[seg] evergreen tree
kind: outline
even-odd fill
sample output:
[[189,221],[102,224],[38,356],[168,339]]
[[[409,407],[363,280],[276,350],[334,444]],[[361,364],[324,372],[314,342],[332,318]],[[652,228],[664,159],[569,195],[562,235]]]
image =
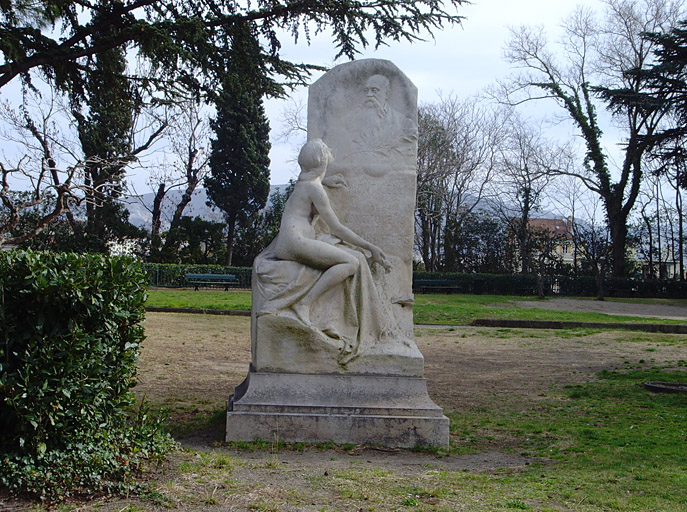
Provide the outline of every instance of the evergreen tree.
[[377,1],[339,0],[317,2],[310,0],[256,0],[249,2],[234,0],[208,0],[200,3],[181,0],[112,0],[106,8],[99,2],[84,2],[77,0],[45,0],[34,2],[2,0],[0,4],[0,89],[18,76],[30,82],[30,72],[35,69],[43,71],[54,84],[68,88],[82,86],[85,69],[83,60],[104,51],[126,45],[139,52],[139,56],[156,66],[161,78],[212,90],[223,71],[223,62],[215,57],[222,44],[219,34],[245,22],[258,24],[263,59],[270,64],[267,74],[274,92],[283,91],[283,85],[273,77],[280,74],[291,83],[304,81],[310,66],[284,61],[280,55],[283,37],[310,39],[310,35],[329,30],[338,48],[338,56],[354,57],[360,47],[381,46],[388,40],[415,41],[444,27],[460,23],[462,17],[452,12],[466,0],[409,0]]
[[[417,41],[442,29],[462,23],[457,10],[466,0],[394,0],[386,2],[346,0],[319,2],[309,0],[256,0],[249,2],[234,0],[208,0],[203,2],[144,0],[98,0],[91,2],[72,0],[42,0],[38,2],[0,0],[0,89],[18,79],[27,91],[35,90],[31,81],[39,72],[53,90],[81,99],[91,96],[86,90],[97,65],[104,65],[109,51],[115,59],[123,54],[134,56],[151,71],[145,77],[126,75],[127,80],[154,94],[156,99],[174,100],[192,93],[211,93],[222,89],[227,80],[226,37],[248,24],[255,24],[251,34],[256,51],[255,68],[260,76],[261,93],[272,97],[284,95],[288,88],[308,81],[310,71],[321,67],[285,60],[281,54],[283,41],[310,42],[310,35],[328,31],[337,46],[335,58],[345,56],[352,59],[363,47],[384,45],[391,41]],[[42,167],[28,171],[38,201],[49,187],[57,193],[56,209],[47,213],[37,222],[33,231],[16,237],[8,235],[20,221],[17,212],[29,206],[13,202],[5,190],[0,190],[0,199],[11,214],[0,217],[0,244],[22,242],[34,236],[64,212],[69,216],[67,203],[74,197],[81,197],[81,183],[74,179],[73,169],[53,169],[53,176],[58,178],[58,171],[68,174],[67,180],[45,180]],[[0,160],[0,174],[5,178],[25,171]],[[114,107],[124,106],[131,96],[121,95],[122,103],[110,103]],[[100,168],[89,179],[99,182]],[[84,119],[90,114],[87,107],[82,114]],[[78,223],[69,219],[72,230]],[[116,211],[110,213],[122,220]]]
[[684,146],[687,141],[687,20],[681,22],[669,31],[664,33],[647,33],[642,36],[654,49],[656,61],[649,66],[642,68],[633,68],[626,71],[627,80],[640,81],[646,85],[642,90],[635,90],[627,87],[615,88],[599,88],[600,93],[617,113],[633,109],[643,112],[663,112],[668,113],[659,129],[649,134],[644,134],[639,137],[639,141],[646,146],[652,157],[660,162],[662,170],[672,167],[676,173],[677,183],[687,190],[687,175],[684,164],[687,159],[687,151]]
[[296,183],[292,180],[283,192],[278,190],[271,194],[268,206],[254,215],[245,223],[237,228],[235,235],[233,261],[233,266],[252,266],[254,258],[269,245],[279,232],[281,220],[286,202]]
[[182,248],[174,254],[176,259],[170,261],[188,264],[223,264],[225,251],[223,234],[224,228],[223,224],[203,220],[199,217],[183,216],[180,220],[174,234],[170,233],[166,236],[174,236],[180,241],[184,242]]
[[85,229],[86,246],[92,250],[104,252],[106,242],[114,238],[141,235],[128,221],[128,213],[119,200],[123,191],[126,166],[132,158],[132,133],[134,114],[137,108],[136,95],[126,76],[126,57],[124,48],[118,47],[97,53],[86,75],[85,90],[72,90],[72,111],[77,122],[80,142],[85,160],[85,175],[87,220]]
[[265,89],[264,76],[260,69],[260,50],[256,41],[255,26],[247,23],[240,29],[235,29],[227,41],[226,64],[226,74],[221,89],[214,99],[217,112],[216,118],[210,123],[215,135],[211,142],[210,175],[205,180],[209,203],[220,209],[224,214],[227,225],[226,254],[226,265],[231,266],[236,228],[265,206],[269,192],[269,125],[265,115],[262,99]]

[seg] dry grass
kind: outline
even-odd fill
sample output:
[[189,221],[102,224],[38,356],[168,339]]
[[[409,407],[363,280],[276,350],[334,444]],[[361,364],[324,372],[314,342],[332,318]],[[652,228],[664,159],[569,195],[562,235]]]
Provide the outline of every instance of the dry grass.
[[[475,328],[416,328],[416,340],[425,357],[430,394],[452,419],[452,453],[446,454],[382,451],[367,447],[283,446],[277,439],[253,446],[225,446],[217,442],[223,434],[223,417],[227,397],[246,375],[250,358],[249,318],[149,312],[145,325],[147,335],[140,361],[140,381],[135,391],[154,405],[168,407],[174,431],[184,445],[159,472],[150,475],[144,497],[68,504],[65,509],[117,511],[151,510],[266,511],[384,511],[401,510],[485,512],[523,510],[594,512],[661,510],[675,512],[687,509],[687,500],[673,464],[669,473],[654,475],[667,485],[669,496],[659,495],[654,482],[631,479],[633,469],[611,470],[578,461],[578,455],[555,456],[580,445],[580,441],[563,432],[565,417],[555,416],[557,410],[577,406],[566,394],[565,387],[595,382],[599,371],[667,366],[681,368],[687,357],[687,337],[675,335],[583,330],[557,331]],[[547,426],[538,411],[556,425]],[[592,406],[580,404],[580,412]]]

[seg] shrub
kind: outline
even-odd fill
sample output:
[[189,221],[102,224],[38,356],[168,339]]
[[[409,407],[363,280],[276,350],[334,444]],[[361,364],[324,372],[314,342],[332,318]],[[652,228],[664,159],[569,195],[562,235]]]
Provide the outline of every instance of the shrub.
[[161,421],[149,418],[144,410],[132,419],[131,414],[139,345],[144,338],[142,325],[147,279],[136,262],[126,257],[26,252],[11,252],[0,255],[0,458],[0,482],[13,492],[29,492],[51,500],[77,492],[108,491],[122,487],[145,459],[162,456],[173,444],[162,431]]

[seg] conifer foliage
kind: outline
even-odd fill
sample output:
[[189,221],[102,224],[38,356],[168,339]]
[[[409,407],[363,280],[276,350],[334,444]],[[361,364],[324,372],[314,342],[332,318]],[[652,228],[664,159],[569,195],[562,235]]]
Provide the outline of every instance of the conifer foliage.
[[227,246],[226,265],[231,267],[236,227],[266,205],[269,192],[269,124],[265,115],[262,99],[265,89],[264,76],[259,68],[259,49],[254,35],[255,27],[251,24],[245,24],[241,30],[236,30],[227,40],[226,77],[219,92],[214,99],[217,111],[216,117],[211,123],[215,135],[211,144],[210,168],[211,174],[204,180],[210,202],[224,213],[227,225]]

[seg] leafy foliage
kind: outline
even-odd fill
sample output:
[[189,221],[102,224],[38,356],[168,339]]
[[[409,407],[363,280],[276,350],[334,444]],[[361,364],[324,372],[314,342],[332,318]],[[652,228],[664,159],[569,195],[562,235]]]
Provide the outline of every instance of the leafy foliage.
[[237,228],[234,248],[233,265],[252,267],[253,261],[257,255],[269,245],[276,236],[279,231],[284,208],[286,201],[293,190],[295,182],[291,181],[284,192],[277,190],[271,194],[268,206],[255,214],[244,224]]
[[169,261],[174,261],[175,256],[181,263],[212,264],[222,264],[225,258],[226,250],[224,243],[224,224],[207,221],[199,217],[183,216],[174,232],[167,235],[172,236],[179,242],[184,244],[176,254],[165,254]]
[[656,61],[645,67],[628,69],[625,73],[629,80],[646,83],[642,90],[634,90],[628,87],[614,88],[599,88],[599,94],[604,97],[614,111],[623,112],[632,109],[644,112],[664,112],[669,114],[657,131],[640,136],[640,141],[645,144],[654,157],[666,167],[675,167],[677,171],[677,180],[681,187],[687,188],[685,141],[687,137],[687,21],[682,21],[667,32],[655,32],[643,34],[644,42],[653,46]]
[[9,252],[0,258],[0,291],[3,306],[0,315],[0,391],[2,399],[0,403],[0,482],[14,492],[27,491],[51,500],[76,492],[114,489],[121,485],[145,459],[160,456],[171,447],[171,440],[161,433],[161,421],[149,419],[143,410],[133,422],[129,419],[139,346],[144,337],[141,322],[144,312],[146,280],[138,265],[128,258],[108,258],[104,256],[24,252]]

